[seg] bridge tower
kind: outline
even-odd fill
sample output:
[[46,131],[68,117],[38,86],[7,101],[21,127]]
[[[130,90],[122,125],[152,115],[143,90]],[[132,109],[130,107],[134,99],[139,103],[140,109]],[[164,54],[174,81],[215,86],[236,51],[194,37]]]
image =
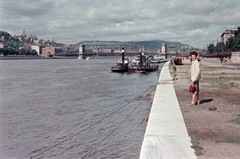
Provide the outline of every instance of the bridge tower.
[[79,52],[78,59],[86,59],[85,50],[85,45],[84,44],[80,44],[79,48]]
[[167,58],[167,44],[163,43],[162,45],[161,54],[166,56],[164,57]]

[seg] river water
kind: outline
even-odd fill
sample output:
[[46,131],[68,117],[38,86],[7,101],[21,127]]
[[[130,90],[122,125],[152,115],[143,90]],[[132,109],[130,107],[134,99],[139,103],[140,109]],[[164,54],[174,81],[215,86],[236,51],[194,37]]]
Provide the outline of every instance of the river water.
[[[158,82],[158,73],[140,74],[136,73],[130,74],[122,74],[110,72],[110,67],[116,64],[118,58],[106,58],[104,59],[82,60],[72,59],[46,60],[4,60],[0,61],[0,158],[29,158],[40,153],[54,145],[79,132],[125,104]],[[151,101],[146,100],[141,105],[124,123],[93,151],[85,158],[139,158],[140,151],[146,125],[146,123],[140,123],[142,118],[148,118],[151,105]],[[81,158],[86,154],[114,129],[141,101],[137,99],[119,111],[92,127],[61,144],[34,158]]]

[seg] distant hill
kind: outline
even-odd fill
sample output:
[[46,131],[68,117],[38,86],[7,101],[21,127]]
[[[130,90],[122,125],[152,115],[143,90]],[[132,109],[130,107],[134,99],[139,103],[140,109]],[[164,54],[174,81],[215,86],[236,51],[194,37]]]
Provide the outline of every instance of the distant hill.
[[190,45],[179,43],[181,42],[175,42],[160,40],[151,40],[147,41],[131,41],[127,42],[113,41],[83,41],[76,44],[74,45],[76,46],[81,44],[90,45],[100,46],[101,45],[116,45],[114,44],[123,45],[127,45],[131,44],[136,45],[140,45],[144,46],[151,45],[157,45],[161,46],[164,42],[165,43],[168,45],[175,45],[186,46],[190,46]]
[[78,43],[73,46],[76,46],[82,44],[86,45],[86,48],[98,47],[99,48],[111,48],[117,50],[121,48],[121,47],[125,47],[128,51],[129,49],[134,50],[144,49],[146,51],[155,51],[155,52],[161,49],[161,45],[164,43],[167,44],[168,50],[171,51],[179,51],[179,50],[183,51],[190,50],[188,51],[195,50],[199,50],[195,48],[194,48],[189,45],[178,42],[174,42],[161,40],[151,40],[147,41],[131,41],[127,42],[113,41],[83,41]]
[[188,46],[190,45],[179,43],[181,42],[173,42],[169,41],[157,40],[152,40],[148,41],[141,41],[131,42],[131,43],[139,45],[159,45],[160,46],[164,43],[168,45],[175,45],[184,46]]

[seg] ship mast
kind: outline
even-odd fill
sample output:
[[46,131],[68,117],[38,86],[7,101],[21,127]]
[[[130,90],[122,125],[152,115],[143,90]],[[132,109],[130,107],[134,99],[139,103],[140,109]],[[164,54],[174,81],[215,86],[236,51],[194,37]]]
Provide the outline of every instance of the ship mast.
[[124,47],[122,47],[122,68],[124,68],[124,54],[125,52]]

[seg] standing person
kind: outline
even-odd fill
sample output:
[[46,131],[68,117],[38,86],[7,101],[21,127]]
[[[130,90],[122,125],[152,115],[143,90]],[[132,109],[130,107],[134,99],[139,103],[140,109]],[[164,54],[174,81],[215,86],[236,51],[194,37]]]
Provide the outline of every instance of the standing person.
[[193,85],[195,85],[196,89],[194,93],[193,91],[192,99],[191,103],[188,104],[188,106],[194,106],[195,104],[195,99],[197,95],[197,104],[200,105],[199,94],[199,82],[201,79],[201,73],[199,63],[197,59],[197,54],[198,56],[197,52],[191,52],[190,56],[191,54],[192,63],[190,71],[190,80],[191,80]]
[[227,61],[225,55],[223,59],[224,65],[225,67],[226,61]]
[[177,68],[174,62],[173,63],[173,67],[172,65],[173,71],[173,80],[176,80],[177,72],[176,73],[177,69]]
[[222,66],[223,58],[224,57],[220,57],[220,60]]

